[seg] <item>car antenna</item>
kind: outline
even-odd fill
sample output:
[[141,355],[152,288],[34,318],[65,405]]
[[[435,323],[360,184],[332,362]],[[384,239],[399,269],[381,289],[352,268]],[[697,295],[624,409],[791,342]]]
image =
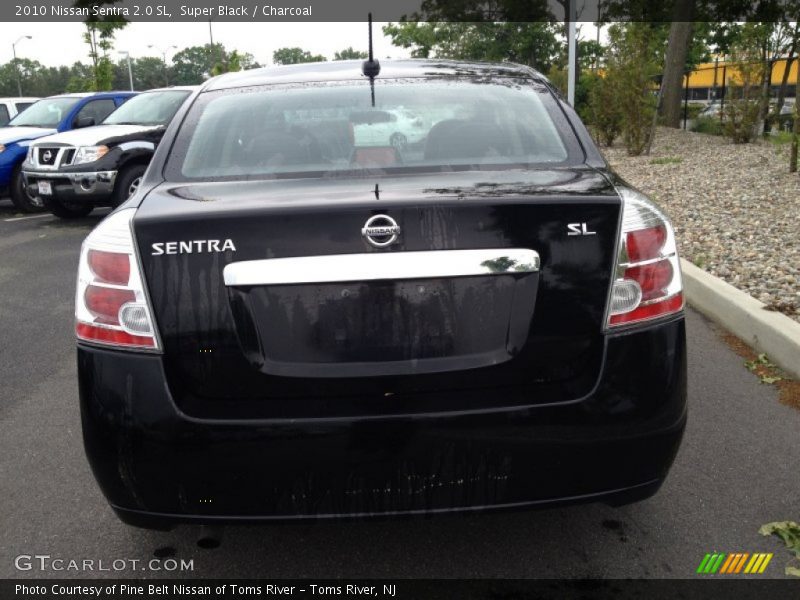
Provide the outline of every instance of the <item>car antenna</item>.
[[374,84],[374,80],[380,72],[380,65],[378,61],[374,59],[373,51],[372,28],[372,15],[371,11],[368,15],[368,34],[369,46],[368,59],[362,63],[362,73],[370,79],[371,96],[372,106],[375,106]]

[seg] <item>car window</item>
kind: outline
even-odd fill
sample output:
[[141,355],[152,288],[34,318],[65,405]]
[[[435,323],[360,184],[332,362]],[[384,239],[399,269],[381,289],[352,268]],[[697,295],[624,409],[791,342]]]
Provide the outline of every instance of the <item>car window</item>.
[[332,172],[376,167],[390,169],[447,169],[460,165],[560,164],[569,158],[568,145],[554,119],[559,111],[545,85],[529,80],[506,80],[493,83],[465,79],[453,80],[408,79],[375,81],[374,107],[370,87],[363,80],[320,84],[270,86],[205,93],[193,107],[178,137],[175,153],[167,169],[177,179],[270,177],[291,174],[321,175]]
[[18,114],[22,112],[31,106],[32,106],[33,102],[18,102],[14,104],[16,105],[15,106]]
[[142,93],[130,99],[110,115],[103,123],[108,124],[167,125],[174,115],[183,103],[190,92],[186,90],[171,90],[169,91]]
[[82,119],[89,117],[93,118],[95,124],[99,124],[115,110],[116,106],[113,99],[98,99],[87,102],[79,111],[74,120],[75,125]]
[[22,113],[14,117],[9,124],[9,126],[25,126],[49,128],[55,128],[80,100],[80,98],[72,97],[61,97],[45,99],[36,102],[29,108]]
[[0,128],[5,126],[10,122],[10,118],[7,106],[4,104],[0,104]]

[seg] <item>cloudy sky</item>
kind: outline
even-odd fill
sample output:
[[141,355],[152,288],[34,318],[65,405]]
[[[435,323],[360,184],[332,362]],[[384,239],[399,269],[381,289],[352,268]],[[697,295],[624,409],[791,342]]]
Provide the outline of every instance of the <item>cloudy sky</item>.
[[[247,22],[239,23],[223,22],[212,24],[214,41],[225,45],[227,49],[251,53],[260,64],[272,64],[272,52],[278,48],[298,46],[315,54],[323,54],[332,60],[334,52],[350,46],[366,51],[367,31],[365,23],[267,23]],[[33,39],[19,41],[16,55],[38,61],[47,66],[70,65],[77,61],[88,62],[87,47],[82,40],[83,25],[79,23],[53,23],[49,22],[19,23],[2,22],[0,26],[0,63],[12,59],[12,43],[22,35],[32,35]],[[208,23],[148,23],[138,22],[131,24],[117,35],[116,50],[129,50],[133,57],[161,55],[159,51],[147,47],[151,45],[165,49],[174,44],[180,48],[209,43]],[[378,58],[408,56],[408,51],[391,45],[391,41],[380,34],[383,23],[374,23],[375,53]]]

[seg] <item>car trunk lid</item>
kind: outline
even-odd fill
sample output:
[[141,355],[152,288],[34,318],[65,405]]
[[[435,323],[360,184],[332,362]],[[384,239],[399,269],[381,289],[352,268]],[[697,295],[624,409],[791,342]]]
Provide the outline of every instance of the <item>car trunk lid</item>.
[[[604,315],[616,248],[620,203],[612,185],[595,170],[583,168],[449,173],[389,177],[280,180],[161,185],[148,196],[135,216],[134,228],[165,354],[165,364],[176,401],[189,413],[205,416],[314,417],[481,409],[496,405],[570,401],[588,393],[596,380],[602,359]],[[384,242],[397,232],[395,243],[376,248],[363,232],[372,218],[374,241]]]

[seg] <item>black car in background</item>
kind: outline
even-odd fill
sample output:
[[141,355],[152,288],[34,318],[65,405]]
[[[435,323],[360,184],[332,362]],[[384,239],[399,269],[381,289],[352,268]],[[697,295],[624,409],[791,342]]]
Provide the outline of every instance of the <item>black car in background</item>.
[[[612,173],[574,112],[542,75],[524,66],[402,59],[385,63],[376,78],[365,77],[357,61],[299,65],[227,74],[209,81],[178,111],[136,193],[89,234],[82,248],[76,302],[79,386],[85,447],[96,478],[117,515],[126,523],[159,529],[173,524],[433,513],[599,501],[618,505],[649,497],[661,486],[678,449],[686,421],[686,355],[682,286],[674,232],[662,211]],[[390,130],[390,125],[428,128],[423,134]],[[405,136],[407,144],[392,144],[394,132]],[[402,110],[415,119],[391,119]]]
[[66,219],[86,216],[97,206],[107,205],[118,206],[137,190],[149,162],[169,123],[181,105],[195,88],[186,86],[150,90],[136,95],[108,116],[100,125],[61,133],[41,138],[30,145],[26,159],[22,166],[24,178],[30,195],[40,197],[47,209],[57,216]]

